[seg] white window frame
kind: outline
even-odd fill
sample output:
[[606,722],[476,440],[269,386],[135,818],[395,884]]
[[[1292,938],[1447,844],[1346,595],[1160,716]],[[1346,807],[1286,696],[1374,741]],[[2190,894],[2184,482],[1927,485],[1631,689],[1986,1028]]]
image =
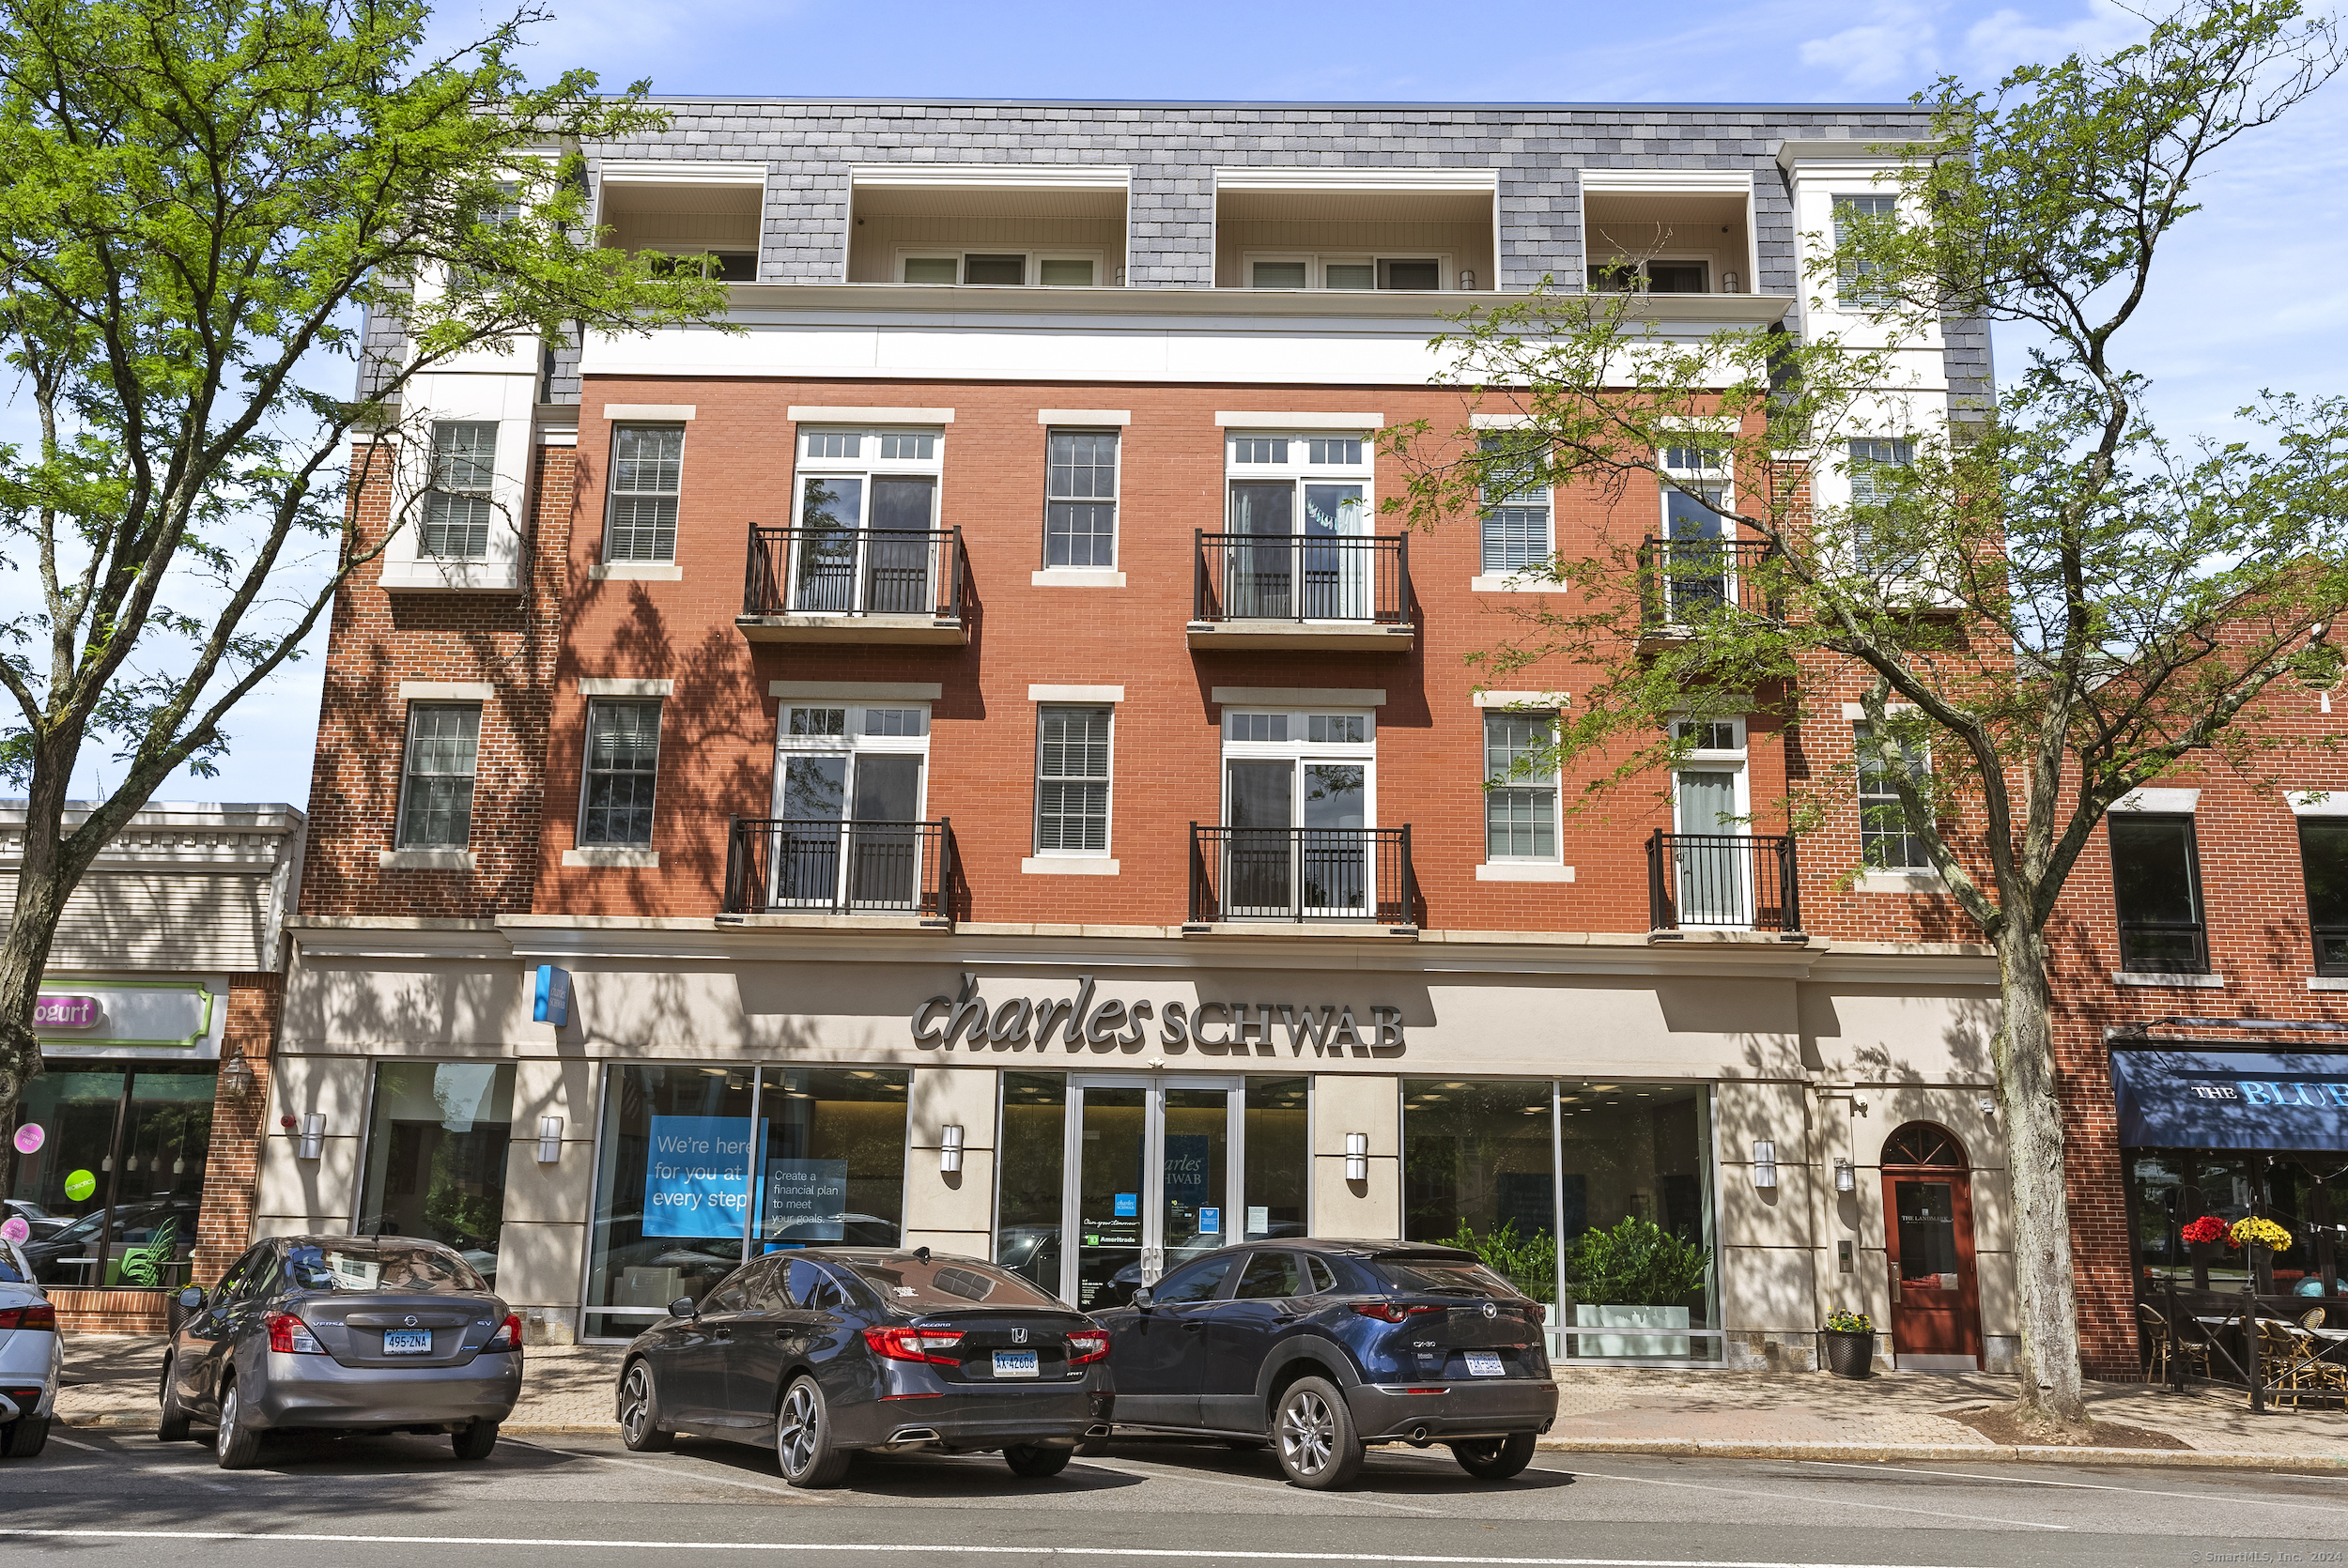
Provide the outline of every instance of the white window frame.
[[[1917,858],[1901,865],[1878,865],[1868,862],[1865,857],[1867,833],[1865,813],[1870,802],[1900,804],[1895,793],[1870,793],[1865,790],[1866,776],[1861,733],[1871,729],[1870,721],[1862,718],[1851,721],[1855,761],[1854,798],[1859,809],[1862,873],[1895,876],[1921,874],[1937,876],[1939,871],[1923,850],[1913,826],[1904,827],[1902,838],[1909,842]],[[1918,748],[1913,766],[1918,775],[1928,777],[1932,769],[1929,744]]]
[[[1115,786],[1117,703],[1110,701],[1055,700],[1036,703],[1036,742],[1032,855],[1036,859],[1107,860],[1115,857],[1116,791]],[[1099,849],[1045,848],[1042,842],[1043,788],[1047,780],[1043,766],[1044,722],[1047,713],[1071,710],[1105,712],[1109,728],[1106,764],[1101,781],[1104,787],[1104,842]],[[1051,776],[1053,781],[1090,781],[1082,776],[1062,774]]]
[[[1672,771],[1672,809],[1675,833],[1692,831],[1680,826],[1679,772],[1683,771],[1730,771],[1736,775],[1735,792],[1736,815],[1745,822],[1741,834],[1752,835],[1749,769],[1750,751],[1747,720],[1739,716],[1716,718],[1704,722],[1733,725],[1734,748],[1698,747],[1690,750],[1675,762]],[[1675,741],[1680,726],[1692,721],[1676,716],[1671,720]]]
[[[1545,515],[1545,546],[1540,553],[1540,564],[1554,561],[1557,549],[1554,487],[1543,485],[1487,500],[1479,495],[1478,522],[1478,583],[1513,583],[1528,573],[1539,570],[1539,562],[1494,568],[1485,558],[1487,543],[1483,527],[1496,512],[1538,507]],[[1487,448],[1506,440],[1506,432],[1494,431],[1479,438]]]
[[[1726,269],[1720,266],[1717,253],[1658,254],[1636,259],[1630,264],[1644,271],[1650,264],[1683,266],[1691,265],[1703,268],[1705,287],[1693,293],[1707,295],[1720,293],[1716,281]],[[1588,272],[1606,268],[1603,262],[1584,261],[1584,287],[1587,292],[1598,294],[1652,294],[1652,289],[1601,289],[1588,283]],[[1690,297],[1683,293],[1678,295],[1667,294],[1664,298]]]
[[[1007,246],[999,249],[979,246],[903,246],[892,251],[891,280],[904,286],[1012,286],[1008,285],[971,285],[962,283],[960,275],[966,271],[966,257],[971,254],[998,255],[1020,255],[1023,259],[1022,287],[1049,287],[1103,286],[1106,259],[1104,251],[1095,249]],[[905,262],[917,259],[953,259],[958,267],[955,284],[912,284],[905,282]],[[1046,284],[1042,280],[1043,264],[1047,261],[1087,261],[1093,267],[1093,281],[1089,285]]]
[[[1040,570],[1047,574],[1083,574],[1118,571],[1123,540],[1122,492],[1125,456],[1122,426],[1071,423],[1046,426],[1044,456],[1045,478],[1044,513]],[[1112,494],[1104,499],[1111,509],[1111,561],[1086,565],[1056,564],[1051,561],[1051,507],[1057,501],[1079,504],[1100,501],[1103,498],[1054,497],[1051,486],[1051,440],[1058,436],[1104,436],[1111,437],[1116,448]]]
[[[859,546],[853,569],[859,583],[865,571],[865,546],[870,540],[873,478],[909,475],[934,477],[931,533],[943,531],[947,433],[943,425],[904,424],[852,425],[809,423],[799,424],[794,434],[795,460],[789,506],[790,523],[795,530],[805,528],[804,510],[808,478],[827,475],[863,478],[855,527]],[[932,437],[931,457],[881,457],[881,443],[885,437]],[[858,438],[857,456],[812,456],[808,453],[813,438],[844,435]],[[796,535],[791,561],[786,565],[785,594],[796,601],[801,572],[805,535]],[[851,616],[856,610],[789,609],[786,613],[814,617]],[[937,569],[936,552],[932,551],[933,569]],[[936,586],[933,582],[930,601],[934,603]]]
[[[1437,268],[1437,291],[1458,291],[1453,252],[1389,252],[1383,251],[1319,253],[1276,251],[1243,251],[1241,258],[1242,287],[1255,289],[1254,269],[1257,262],[1303,262],[1305,266],[1306,290],[1346,293],[1392,292],[1376,286],[1374,270],[1384,262],[1434,260]],[[1373,269],[1373,284],[1369,289],[1334,288],[1327,282],[1327,269],[1333,265],[1366,265]]]
[[[1493,855],[1491,852],[1489,804],[1491,791],[1479,791],[1479,797],[1487,804],[1483,824],[1485,846],[1483,864],[1500,866],[1551,866],[1562,864],[1564,849],[1561,772],[1553,770],[1544,776],[1510,776],[1505,783],[1488,773],[1486,780],[1506,790],[1549,790],[1552,852],[1545,855]],[[1487,770],[1490,766],[1489,727],[1495,718],[1546,722],[1552,744],[1557,737],[1560,715],[1554,710],[1478,709],[1479,746]]]
[[[689,424],[682,421],[615,421],[610,427],[606,470],[611,481],[606,484],[606,505],[603,534],[599,552],[604,565],[672,565],[676,561],[676,545],[682,523],[682,494],[686,439],[689,433]],[[610,553],[614,514],[622,498],[650,497],[660,500],[664,492],[638,490],[621,491],[616,483],[619,461],[618,448],[623,432],[675,430],[679,436],[678,479],[676,491],[664,494],[677,508],[670,529],[670,545],[667,556],[616,558]]]
[[[1377,828],[1377,711],[1336,704],[1304,708],[1248,706],[1225,706],[1220,723],[1223,764],[1235,760],[1285,760],[1297,764],[1291,778],[1291,826],[1303,826],[1303,769],[1313,762],[1361,763],[1365,766],[1364,829]],[[1290,739],[1283,741],[1244,741],[1231,738],[1231,717],[1243,715],[1273,715],[1287,717]],[[1367,739],[1360,743],[1311,742],[1304,738],[1309,733],[1309,718],[1315,715],[1362,718]],[[1229,810],[1228,766],[1220,766],[1219,791],[1222,802],[1219,822],[1228,825]]]
[[[393,843],[395,851],[413,853],[459,852],[470,850],[471,832],[479,807],[481,731],[487,704],[477,700],[417,699],[408,701],[400,754],[399,787],[393,825]],[[466,812],[467,832],[463,842],[455,844],[411,841],[408,838],[406,807],[417,777],[469,777],[471,784]],[[425,712],[471,712],[474,718],[472,771],[468,775],[439,773],[419,776],[415,770],[416,719]]]
[[[588,699],[580,767],[578,813],[574,832],[574,844],[580,849],[640,851],[651,849],[659,829],[659,801],[662,771],[662,741],[665,736],[668,700],[658,696],[597,697]],[[595,766],[595,714],[599,706],[649,706],[654,710],[654,758],[650,772],[653,783],[654,806],[651,834],[641,841],[615,842],[607,838],[590,843],[586,836],[593,783],[598,773]]]
[[[850,761],[843,796],[843,813],[853,810],[856,758],[866,755],[913,755],[921,759],[915,822],[928,822],[927,796],[931,779],[930,743],[933,727],[933,704],[924,700],[782,698],[778,703],[772,814],[780,818],[782,814],[786,758],[796,755],[842,756]],[[788,732],[793,710],[845,710],[844,733],[839,736],[793,736]],[[874,710],[912,710],[919,713],[919,735],[908,736],[867,733],[868,713]],[[842,822],[856,821],[851,815],[843,815]]]

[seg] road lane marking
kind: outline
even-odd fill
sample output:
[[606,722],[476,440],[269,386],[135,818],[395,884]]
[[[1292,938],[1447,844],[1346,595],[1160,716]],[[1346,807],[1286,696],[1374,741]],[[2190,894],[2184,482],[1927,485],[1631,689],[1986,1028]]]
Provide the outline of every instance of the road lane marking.
[[1527,1557],[1045,1545],[771,1542],[706,1542],[610,1539],[345,1534],[216,1530],[151,1530],[88,1528],[40,1529],[0,1526],[0,1535],[27,1538],[277,1542],[318,1544],[507,1546],[798,1553],[945,1554],[1040,1557],[1099,1557],[1151,1560],[1460,1565],[1463,1568],[1928,1568],[1919,1564],[1858,1564],[1775,1560],[1656,1559],[1604,1557]]
[[[1113,1465],[1097,1458],[1087,1462],[1088,1466],[1143,1479],[1166,1479],[1197,1483],[1216,1484],[1261,1493],[1276,1494],[1290,1500],[1315,1494],[1303,1493],[1283,1483],[1261,1482],[1244,1482],[1198,1476],[1169,1467],[1152,1467],[1146,1472],[1120,1471]],[[1444,1511],[1370,1499],[1352,1493],[1321,1495],[1335,1500],[1339,1498],[1349,1505],[1365,1505],[1441,1516]],[[1126,1460],[1128,1464],[1149,1465],[1149,1461]]]
[[[1837,1498],[1805,1498],[1797,1500],[1818,1502],[1836,1506],[1892,1512],[2058,1531],[2070,1531],[2071,1526],[1865,1502]],[[1558,1471],[1547,1467],[1534,1467],[1581,1478],[1599,1479],[1769,1499],[1781,1501],[1792,1500],[1783,1493],[1717,1486],[1701,1483],[1605,1474],[1580,1468]]]
[[[1860,1469],[1878,1473],[1908,1473],[2061,1488],[2099,1490],[2205,1501],[2225,1495],[2217,1493],[2194,1494],[2106,1483],[2090,1483],[2024,1476],[1985,1475],[1890,1465],[1803,1460],[1802,1464]],[[2347,1514],[2348,1508],[2310,1502],[2295,1502],[2261,1497],[2260,1506],[2279,1506]]]
[[753,1490],[786,1498],[797,1502],[819,1503],[827,1499],[800,1490],[751,1482],[732,1477],[709,1475],[697,1471],[681,1472],[672,1465],[617,1458],[600,1454],[562,1450],[516,1438],[501,1439],[517,1446],[609,1465],[641,1469],[676,1479],[680,1478]]
[[105,1453],[109,1451],[91,1444],[75,1440],[53,1433],[50,1439],[62,1445],[96,1453]]

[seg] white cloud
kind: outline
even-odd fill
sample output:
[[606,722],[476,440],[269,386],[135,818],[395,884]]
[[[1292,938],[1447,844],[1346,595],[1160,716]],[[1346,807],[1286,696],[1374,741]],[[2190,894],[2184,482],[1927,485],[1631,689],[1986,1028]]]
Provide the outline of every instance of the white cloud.
[[1848,85],[1861,88],[1920,87],[1938,69],[1937,31],[1931,8],[1894,2],[1877,6],[1873,21],[1822,38],[1804,40],[1800,53],[1804,66],[1834,71]]
[[2142,19],[2110,0],[2089,0],[2086,14],[2061,26],[2040,26],[2016,9],[2003,8],[1974,23],[1966,34],[1965,50],[1973,70],[1986,83],[2025,62],[2053,63],[2073,53],[2096,54],[2111,52],[2143,36],[2147,30]]

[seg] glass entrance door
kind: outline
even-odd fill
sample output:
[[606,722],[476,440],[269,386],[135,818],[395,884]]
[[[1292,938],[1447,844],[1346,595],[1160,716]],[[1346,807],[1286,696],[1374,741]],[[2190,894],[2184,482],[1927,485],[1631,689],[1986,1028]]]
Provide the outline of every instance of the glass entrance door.
[[1120,1074],[1070,1079],[1065,1224],[1077,1244],[1063,1251],[1061,1296],[1084,1312],[1121,1305],[1140,1287],[1188,1257],[1234,1240],[1244,1109],[1243,1081]]

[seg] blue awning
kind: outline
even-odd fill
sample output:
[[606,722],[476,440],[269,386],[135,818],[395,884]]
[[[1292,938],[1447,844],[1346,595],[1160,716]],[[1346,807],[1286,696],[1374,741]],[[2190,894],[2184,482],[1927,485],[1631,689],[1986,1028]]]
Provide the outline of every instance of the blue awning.
[[2122,1147],[2288,1150],[2348,1150],[2348,1053],[2339,1053],[2117,1048],[2109,1053]]

